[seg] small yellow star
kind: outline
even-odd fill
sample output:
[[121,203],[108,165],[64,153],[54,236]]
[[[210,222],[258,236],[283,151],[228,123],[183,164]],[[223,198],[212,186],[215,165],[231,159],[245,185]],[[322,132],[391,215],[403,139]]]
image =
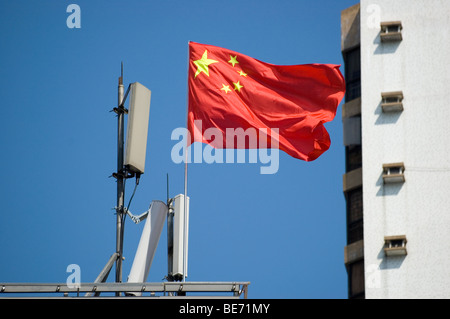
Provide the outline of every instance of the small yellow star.
[[248,75],[242,71],[242,70],[238,71],[237,71],[240,75],[245,77]]
[[208,69],[209,64],[215,63],[219,62],[217,61],[212,59],[208,59],[207,56],[207,50],[204,52],[201,59],[192,62],[197,66],[197,70],[195,74],[195,78],[202,72],[204,72],[208,77],[209,75],[209,67]]
[[240,83],[240,81],[236,82],[237,83],[233,82],[235,88],[233,89],[235,90],[239,92],[240,92],[241,88],[243,88],[243,87]]
[[228,63],[231,63],[234,68],[235,64],[239,63],[237,60],[237,56],[234,56],[234,57],[230,55],[230,61],[229,59]]
[[221,84],[224,86],[219,90],[223,90],[226,94],[229,92],[231,92],[231,90],[229,86],[230,85]]

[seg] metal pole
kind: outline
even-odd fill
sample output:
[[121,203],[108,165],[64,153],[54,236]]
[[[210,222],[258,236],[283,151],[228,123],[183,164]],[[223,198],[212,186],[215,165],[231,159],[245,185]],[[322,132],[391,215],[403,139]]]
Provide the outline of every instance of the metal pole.
[[188,188],[187,179],[188,170],[187,172],[188,165],[187,160],[187,147],[186,149],[185,165],[184,180],[184,221],[183,242],[183,276],[182,280],[184,283],[186,279],[187,265],[187,229],[188,231],[187,222],[187,186]]
[[[185,159],[184,182],[184,220],[183,243],[183,276],[182,280],[184,283],[186,279],[187,265],[187,229],[188,231],[187,222],[187,201],[188,173],[188,147],[191,142],[186,139]],[[188,126],[189,109],[189,96],[187,93],[186,98],[186,128],[188,131],[189,125]],[[187,65],[189,69],[189,51],[187,55],[188,59]],[[189,132],[186,132],[187,136],[190,140],[191,137]],[[192,142],[191,148],[193,144]],[[194,134],[194,132],[191,133]]]
[[168,261],[168,272],[167,279],[170,283],[174,281],[173,274],[173,241],[174,243],[173,234],[173,227],[174,217],[172,205],[172,201],[169,197],[169,176],[167,173],[167,205],[169,209],[167,216],[167,229]]
[[124,116],[123,107],[121,107],[124,95],[123,76],[123,64],[121,70],[121,76],[119,77],[118,92],[118,132],[117,165],[117,212],[116,217],[117,217],[116,240],[116,252],[118,255],[116,262],[116,282],[122,282],[122,269],[123,247],[122,217],[124,212],[124,195],[125,191],[124,182],[125,177],[124,173]]

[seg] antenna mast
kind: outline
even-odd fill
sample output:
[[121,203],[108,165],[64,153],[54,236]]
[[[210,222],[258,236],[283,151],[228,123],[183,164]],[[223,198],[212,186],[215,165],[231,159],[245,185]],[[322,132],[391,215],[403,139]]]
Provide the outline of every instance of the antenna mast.
[[118,81],[118,106],[117,110],[118,124],[117,167],[117,196],[116,215],[117,219],[116,236],[116,251],[117,255],[116,266],[116,282],[122,282],[122,271],[123,249],[123,237],[124,205],[124,196],[125,191],[124,182],[125,178],[124,161],[124,114],[125,112],[123,104],[124,95],[123,76],[123,62],[121,62],[121,75]]

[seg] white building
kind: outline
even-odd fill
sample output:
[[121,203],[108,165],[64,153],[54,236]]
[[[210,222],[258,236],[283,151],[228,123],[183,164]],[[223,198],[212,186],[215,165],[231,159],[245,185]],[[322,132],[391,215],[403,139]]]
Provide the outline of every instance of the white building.
[[450,298],[450,104],[447,99],[450,94],[450,0],[361,0],[360,4],[344,10],[341,17],[342,49],[345,62],[347,89],[346,103],[343,107],[344,141],[346,148],[346,173],[344,177],[344,191],[347,201],[348,243],[345,250],[345,259],[349,277],[349,298]]

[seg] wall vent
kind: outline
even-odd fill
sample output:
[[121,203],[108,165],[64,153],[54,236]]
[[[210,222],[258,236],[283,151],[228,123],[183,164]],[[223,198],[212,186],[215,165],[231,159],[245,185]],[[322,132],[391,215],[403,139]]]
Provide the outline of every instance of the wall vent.
[[395,92],[387,92],[381,93],[382,103],[381,102],[382,111],[385,112],[399,112],[403,111],[403,95],[402,91],[397,91]]
[[384,250],[386,256],[398,256],[407,255],[406,245],[407,241],[406,236],[404,235],[398,235],[394,236],[385,236],[384,239],[385,243]]
[[390,183],[400,183],[405,182],[405,178],[404,174],[405,168],[403,163],[391,163],[387,164],[383,164],[383,173],[382,177],[385,184]]
[[383,22],[380,24],[381,28],[380,36],[381,42],[383,42],[402,41],[402,25],[400,21],[393,21],[389,22]]

